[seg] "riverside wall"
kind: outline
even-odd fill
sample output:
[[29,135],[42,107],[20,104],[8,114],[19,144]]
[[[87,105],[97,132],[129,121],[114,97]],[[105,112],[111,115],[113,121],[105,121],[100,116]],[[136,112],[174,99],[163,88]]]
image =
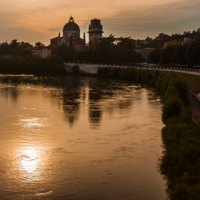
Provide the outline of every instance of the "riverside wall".
[[66,72],[67,71],[71,71],[71,70],[74,65],[78,65],[81,71],[85,72],[86,73],[97,74],[97,69],[100,67],[113,67],[111,68],[116,67],[127,68],[128,66],[111,65],[107,64],[91,64],[87,63],[89,64],[75,63],[64,63],[65,67]]
[[[130,66],[131,65],[120,65],[102,64],[96,64],[82,63],[72,62],[70,63],[64,63],[66,72],[67,71],[71,71],[71,70],[74,65],[78,65],[81,71],[85,72],[86,73],[91,73],[96,74],[99,67],[109,67],[113,68],[114,67],[119,68],[117,67],[124,68],[130,67]],[[139,69],[142,68],[144,69],[155,70],[155,69],[165,71],[173,71],[185,73],[197,75],[200,75],[200,69],[185,68],[181,67],[167,67],[159,66],[153,67],[146,65],[145,66],[140,64],[133,66],[131,66],[132,67]]]

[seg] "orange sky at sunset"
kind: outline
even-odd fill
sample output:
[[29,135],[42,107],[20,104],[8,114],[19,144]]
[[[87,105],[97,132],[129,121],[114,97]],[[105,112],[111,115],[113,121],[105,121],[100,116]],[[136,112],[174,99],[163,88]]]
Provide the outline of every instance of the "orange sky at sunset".
[[[73,16],[76,23],[80,26],[81,32],[81,37],[88,29],[89,21],[94,18],[97,18],[101,20],[104,28],[104,36],[108,36],[111,33],[116,36],[130,36],[134,39],[143,39],[147,36],[154,37],[163,32],[168,34],[177,33],[182,33],[185,31],[192,31],[200,27],[200,0],[142,0],[128,0],[124,1],[120,0],[103,0],[99,1],[87,0],[75,0],[73,1],[65,0],[0,0],[0,42],[8,41],[16,39],[34,44],[35,42],[39,41],[48,45],[51,38],[56,37],[63,27],[68,21],[71,15]],[[87,33],[85,38],[88,38]]]

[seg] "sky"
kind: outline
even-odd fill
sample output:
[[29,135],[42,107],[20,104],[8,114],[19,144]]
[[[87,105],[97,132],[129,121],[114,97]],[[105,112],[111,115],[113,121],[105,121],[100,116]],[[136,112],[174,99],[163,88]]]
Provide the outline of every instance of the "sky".
[[0,0],[0,43],[7,41],[9,42],[13,39],[16,39],[34,44],[39,41],[46,45],[50,45],[50,39],[56,37],[60,31],[62,37],[62,30],[65,24],[68,23],[70,17],[73,16],[74,20],[80,27],[82,38],[85,31],[86,33],[86,39],[88,42],[88,36],[87,32],[90,21],[95,18],[100,19],[102,23],[104,32],[103,36],[108,37],[111,33],[117,37],[127,37],[131,36],[134,39],[144,39],[148,36],[154,38],[160,33],[165,33],[170,35],[173,33],[182,33],[185,31],[193,31],[200,27],[200,0],[119,0],[53,0]]

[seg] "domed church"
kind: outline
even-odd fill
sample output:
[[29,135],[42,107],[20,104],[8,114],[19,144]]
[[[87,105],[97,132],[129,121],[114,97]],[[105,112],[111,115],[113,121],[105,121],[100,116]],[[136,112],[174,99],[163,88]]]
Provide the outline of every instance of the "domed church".
[[59,32],[59,36],[50,40],[51,44],[50,45],[55,48],[65,43],[67,47],[71,47],[70,46],[77,51],[86,51],[86,43],[85,38],[85,34],[84,32],[83,38],[84,39],[80,38],[80,30],[79,26],[75,23],[73,18],[72,16],[69,20],[69,22],[64,26],[63,31],[63,37],[60,36],[60,34]]

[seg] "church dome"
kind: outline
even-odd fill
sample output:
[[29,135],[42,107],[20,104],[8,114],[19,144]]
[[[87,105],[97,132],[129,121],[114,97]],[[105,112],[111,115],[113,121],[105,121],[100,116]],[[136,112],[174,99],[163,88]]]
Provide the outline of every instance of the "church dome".
[[63,31],[79,31],[80,33],[80,29],[79,26],[75,23],[74,22],[73,18],[71,17],[68,23],[64,26]]

